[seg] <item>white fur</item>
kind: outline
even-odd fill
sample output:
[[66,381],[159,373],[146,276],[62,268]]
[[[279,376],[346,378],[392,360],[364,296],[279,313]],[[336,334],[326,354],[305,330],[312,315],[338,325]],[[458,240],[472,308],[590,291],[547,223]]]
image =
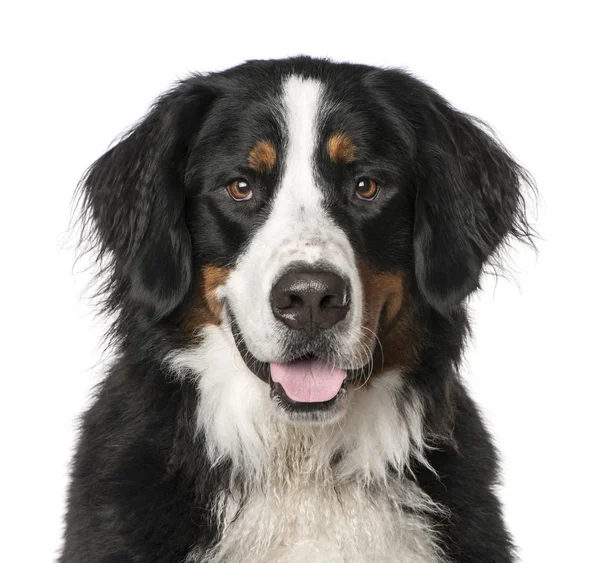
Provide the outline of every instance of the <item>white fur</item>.
[[338,486],[335,490],[330,484],[307,480],[299,483],[292,482],[276,487],[270,484],[262,490],[256,490],[237,515],[238,504],[234,497],[229,496],[223,503],[223,535],[219,544],[208,553],[191,552],[188,563],[267,563],[348,563],[387,562],[438,563],[442,560],[425,516],[409,511],[413,509],[422,510],[422,496],[419,491],[403,490],[399,492],[369,491],[354,484]]
[[317,146],[319,118],[323,111],[322,86],[319,81],[290,76],[284,84],[282,105],[287,139],[284,158],[284,171],[267,220],[253,237],[232,271],[222,292],[237,322],[249,351],[259,360],[267,362],[277,360],[283,353],[285,332],[271,312],[270,293],[274,283],[290,262],[325,263],[349,279],[351,291],[351,304],[347,317],[338,327],[339,351],[355,351],[341,356],[338,363],[345,368],[361,367],[367,360],[365,350],[360,350],[362,307],[362,291],[353,249],[343,230],[328,216],[315,174],[314,157]]
[[[293,424],[282,419],[269,395],[269,386],[249,371],[236,348],[229,325],[204,327],[202,345],[172,355],[170,363],[180,373],[195,374],[201,400],[198,410],[198,430],[205,435],[209,457],[214,464],[228,458],[232,463],[233,478],[228,492],[221,498],[218,509],[223,537],[210,555],[191,554],[188,561],[196,563],[279,561],[411,561],[419,563],[440,561],[427,515],[434,507],[428,497],[404,476],[390,480],[385,466],[392,466],[401,476],[412,457],[421,457],[424,446],[421,407],[417,400],[404,392],[401,373],[389,373],[378,376],[367,386],[349,391],[345,411],[336,424],[314,425]],[[243,482],[246,500],[238,514],[241,491],[235,483]]]

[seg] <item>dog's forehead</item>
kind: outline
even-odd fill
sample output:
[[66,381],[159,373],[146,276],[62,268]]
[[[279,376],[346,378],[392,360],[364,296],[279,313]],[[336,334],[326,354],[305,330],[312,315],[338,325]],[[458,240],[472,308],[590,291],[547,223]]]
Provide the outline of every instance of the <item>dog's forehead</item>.
[[[235,159],[243,158],[262,171],[269,168],[264,162],[278,160],[282,163],[284,154],[294,142],[292,138],[304,135],[308,130],[312,130],[311,144],[332,162],[340,164],[353,162],[359,152],[365,150],[376,142],[381,130],[374,125],[382,118],[368,93],[368,88],[361,84],[358,76],[348,75],[342,82],[338,76],[335,81],[327,74],[320,72],[276,74],[273,68],[273,75],[261,83],[252,75],[238,78],[235,88],[230,88],[214,102],[212,109],[204,123],[198,137],[203,146],[204,152],[214,152],[214,147],[219,146],[219,154]],[[279,159],[272,158],[274,151]]]

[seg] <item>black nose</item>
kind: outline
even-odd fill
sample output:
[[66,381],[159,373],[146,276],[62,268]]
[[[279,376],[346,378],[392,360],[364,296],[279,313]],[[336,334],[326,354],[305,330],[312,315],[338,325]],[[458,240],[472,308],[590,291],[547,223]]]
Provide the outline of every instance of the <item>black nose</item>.
[[326,271],[312,271],[303,269],[290,271],[283,275],[274,285],[271,292],[271,303],[274,316],[293,329],[303,329],[312,336],[320,329],[330,328],[343,319],[348,312],[350,299],[348,286],[345,280],[335,273]]

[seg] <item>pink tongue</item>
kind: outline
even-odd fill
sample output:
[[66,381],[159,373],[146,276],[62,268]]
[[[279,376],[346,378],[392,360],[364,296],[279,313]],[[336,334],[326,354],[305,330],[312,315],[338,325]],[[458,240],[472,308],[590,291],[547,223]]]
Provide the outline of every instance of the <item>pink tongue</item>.
[[283,387],[287,396],[294,401],[304,403],[323,402],[334,398],[339,391],[346,376],[345,371],[322,361],[314,360],[308,360],[287,364],[272,362],[270,366],[272,379]]

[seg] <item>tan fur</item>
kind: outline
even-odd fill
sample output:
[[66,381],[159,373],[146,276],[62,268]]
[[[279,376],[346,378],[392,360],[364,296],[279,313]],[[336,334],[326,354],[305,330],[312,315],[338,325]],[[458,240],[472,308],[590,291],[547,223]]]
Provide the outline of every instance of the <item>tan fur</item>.
[[327,142],[327,151],[332,161],[336,163],[352,163],[356,158],[356,147],[353,141],[347,134],[338,132],[332,135]]
[[[359,270],[363,291],[363,325],[367,330],[365,336],[367,346],[374,351],[374,373],[390,369],[397,369],[408,371],[415,367],[420,343],[423,337],[422,330],[414,321],[410,305],[410,297],[403,273],[380,272],[364,261],[359,261]],[[381,321],[380,343],[373,342]]]
[[272,170],[276,164],[277,156],[276,149],[270,142],[263,140],[259,140],[253,147],[248,156],[248,162],[251,169],[257,172],[268,172]]
[[212,266],[207,266],[203,271],[199,281],[195,297],[195,304],[189,317],[186,322],[186,328],[188,333],[194,333],[203,326],[210,325],[217,325],[221,322],[222,306],[217,294],[217,289],[226,282],[230,272],[227,268]]

